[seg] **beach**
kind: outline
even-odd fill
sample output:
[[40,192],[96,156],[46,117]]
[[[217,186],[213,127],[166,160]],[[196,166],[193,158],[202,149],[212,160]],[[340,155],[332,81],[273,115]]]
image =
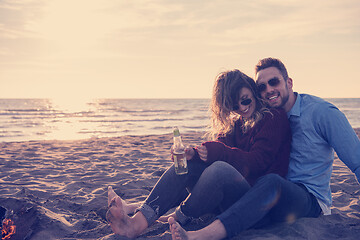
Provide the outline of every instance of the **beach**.
[[[0,142],[0,165],[1,169],[0,178],[0,206],[6,209],[6,217],[11,218],[16,226],[16,233],[10,239],[127,239],[113,234],[105,218],[107,207],[107,187],[112,186],[117,194],[129,202],[143,201],[164,171],[172,164],[170,157],[170,148],[172,144],[172,134],[91,138],[83,140],[45,140],[10,142]],[[300,219],[292,223],[275,224],[263,229],[250,229],[232,239],[358,239],[360,234],[360,186],[351,172],[336,156],[331,183],[333,198],[332,215],[319,217],[315,219],[307,218]],[[171,239],[168,223],[156,223],[136,239]],[[183,141],[187,144],[193,146],[202,143],[202,132],[189,132],[183,135]],[[184,228],[189,230],[196,229],[207,224],[211,217],[198,221],[194,221]],[[360,128],[355,128],[356,133],[360,136]]]

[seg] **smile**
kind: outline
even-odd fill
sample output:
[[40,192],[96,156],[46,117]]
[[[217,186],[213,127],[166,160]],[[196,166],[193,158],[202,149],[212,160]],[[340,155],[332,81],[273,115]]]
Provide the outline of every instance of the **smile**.
[[241,111],[239,111],[240,116],[241,115],[245,115],[250,111],[250,107],[249,107]]
[[275,94],[269,97],[266,98],[271,101],[276,100],[279,96],[279,94]]

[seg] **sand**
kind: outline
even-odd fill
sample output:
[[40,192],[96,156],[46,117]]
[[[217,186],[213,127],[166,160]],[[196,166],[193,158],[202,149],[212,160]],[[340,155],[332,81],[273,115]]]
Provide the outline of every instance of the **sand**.
[[[107,200],[107,186],[112,186],[119,195],[130,202],[143,201],[163,172],[171,165],[170,154],[172,135],[138,136],[127,136],[111,138],[96,138],[85,140],[59,141],[33,141],[0,143],[0,207],[0,218],[4,216],[4,208],[7,209],[6,214],[14,220],[17,232],[11,239],[103,239],[112,240],[125,238],[113,234],[105,219]],[[359,239],[360,233],[360,187],[357,183],[353,174],[336,157],[331,184],[333,195],[333,201],[332,215],[319,217],[315,219],[303,218],[291,224],[275,224],[264,229],[246,231],[233,239]],[[156,223],[136,239],[172,239],[166,223]],[[191,146],[202,142],[201,133],[195,133],[183,134],[184,141]],[[194,222],[185,228],[194,230],[207,222]],[[355,129],[359,136],[360,129]]]

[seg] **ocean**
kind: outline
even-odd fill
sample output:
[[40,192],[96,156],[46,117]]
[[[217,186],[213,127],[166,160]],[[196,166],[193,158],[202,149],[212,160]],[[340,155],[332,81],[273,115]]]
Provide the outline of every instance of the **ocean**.
[[[204,131],[209,122],[208,108],[210,99],[96,99],[73,102],[64,100],[48,99],[0,99],[0,141],[5,142],[37,140],[69,140],[105,137],[114,137],[126,135],[153,135],[171,133],[174,126],[178,126],[182,134],[194,131]],[[326,100],[337,106],[347,117],[353,128],[360,128],[360,98],[334,98]]]

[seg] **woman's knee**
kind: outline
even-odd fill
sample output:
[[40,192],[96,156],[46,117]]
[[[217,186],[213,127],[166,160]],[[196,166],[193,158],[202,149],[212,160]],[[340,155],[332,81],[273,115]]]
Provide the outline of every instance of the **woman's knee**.
[[237,170],[229,164],[225,162],[221,161],[216,161],[206,168],[204,172],[206,171],[207,174],[217,175],[221,175],[230,173]]
[[226,179],[235,178],[239,178],[239,177],[243,178],[242,176],[234,167],[227,163],[222,161],[216,161],[206,168],[203,173],[203,176],[207,176],[210,177],[215,180],[219,180],[221,179],[222,181]]

